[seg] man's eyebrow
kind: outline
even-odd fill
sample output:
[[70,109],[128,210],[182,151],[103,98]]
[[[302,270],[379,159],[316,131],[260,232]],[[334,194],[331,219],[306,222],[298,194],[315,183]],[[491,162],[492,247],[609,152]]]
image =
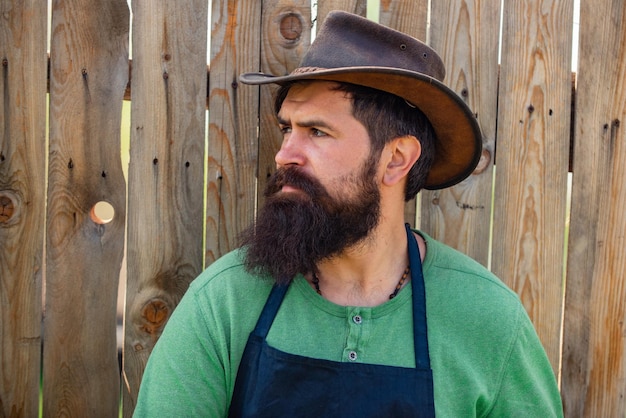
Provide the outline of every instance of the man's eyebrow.
[[[323,120],[319,119],[313,119],[306,121],[301,121],[297,123],[297,126],[306,128],[310,127],[325,128],[323,129],[333,130],[333,127]],[[278,124],[286,126],[291,125],[291,122],[283,118],[279,115],[277,115],[277,120]]]
[[280,116],[281,115],[276,115],[277,123],[280,125],[289,125],[289,122],[285,119]]

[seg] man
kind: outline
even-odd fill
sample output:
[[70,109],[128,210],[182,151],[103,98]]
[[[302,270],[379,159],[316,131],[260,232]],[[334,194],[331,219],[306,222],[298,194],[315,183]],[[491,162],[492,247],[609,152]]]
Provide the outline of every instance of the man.
[[330,13],[299,68],[289,75],[277,77],[261,74],[243,74],[241,81],[248,84],[279,83],[275,110],[284,139],[276,158],[277,170],[266,189],[266,203],[258,215],[257,222],[242,234],[243,247],[221,258],[195,280],[172,316],[147,365],[136,410],[136,416],[280,416],[353,417],[442,416],[549,417],[562,415],[561,403],[553,372],[531,323],[516,295],[478,263],[404,224],[404,203],[423,188],[442,188],[458,183],[472,172],[480,155],[481,137],[473,114],[455,94],[441,83],[445,68],[436,53],[420,41],[349,13]]

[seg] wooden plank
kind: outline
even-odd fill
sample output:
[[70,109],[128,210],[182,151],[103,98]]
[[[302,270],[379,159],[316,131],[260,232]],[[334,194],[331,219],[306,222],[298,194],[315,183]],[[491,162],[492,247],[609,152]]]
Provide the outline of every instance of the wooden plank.
[[575,142],[572,203],[569,242],[567,284],[565,302],[562,389],[565,415],[569,417],[626,417],[626,259],[624,255],[626,223],[626,167],[626,65],[626,6],[622,0],[582,0],[580,16],[580,43],[578,61],[577,106],[575,125]]
[[131,416],[147,359],[167,320],[191,282],[202,271],[203,209],[203,179],[206,115],[206,61],[208,5],[206,1],[191,0],[184,3],[154,1],[133,3],[133,83],[131,109],[131,143],[130,148],[127,262],[128,278],[125,323],[123,401],[124,416]]
[[486,0],[471,2],[443,1],[434,2],[431,14],[430,44],[440,53],[446,66],[447,73],[444,82],[462,97],[478,118],[483,137],[483,153],[478,167],[470,177],[454,187],[435,191],[423,191],[422,196],[422,228],[428,233],[466,254],[488,267],[493,175],[493,158],[495,147],[498,83],[498,56],[500,8],[500,0]]
[[258,127],[259,89],[239,85],[238,76],[244,72],[258,71],[260,67],[260,55],[262,2],[238,0],[212,1],[211,28],[211,61],[209,104],[209,134],[207,180],[206,246],[205,255],[208,264],[236,247],[236,239],[240,231],[254,220],[258,156]]
[[428,10],[428,0],[384,0],[380,2],[378,22],[382,24],[395,29],[426,42],[427,36]]
[[[74,416],[115,415],[119,407],[119,373],[116,344],[116,304],[120,266],[123,254],[125,214],[125,184],[120,159],[120,133],[122,98],[128,78],[128,51],[129,11],[126,1],[61,0],[54,2],[52,10],[50,84],[50,141],[46,257],[46,290],[43,368],[44,416],[63,415]],[[94,208],[98,202],[108,202],[115,211],[113,219],[107,223],[97,217]]]
[[[379,11],[379,15],[377,21],[382,24],[400,31],[421,40],[425,42],[427,38],[428,4],[428,0],[387,0],[380,2]],[[416,227],[417,221],[417,209],[418,199],[415,198],[405,203],[405,221],[411,225]]]
[[[261,65],[261,71],[266,73],[279,75],[289,73],[296,68],[310,44],[311,34],[311,7],[310,0],[267,0],[263,2]],[[258,207],[263,204],[263,193],[270,175],[274,172],[276,165],[274,157],[280,148],[282,141],[282,135],[278,127],[274,112],[274,94],[277,86],[260,86],[259,128]]]
[[538,0],[526,0],[517,2],[506,2],[504,11],[502,57],[498,114],[493,259],[493,271],[519,294],[535,326],[556,374],[559,373],[565,221],[570,124],[572,19],[573,7],[571,0],[546,4]]
[[317,28],[319,30],[321,24],[324,20],[329,12],[335,10],[341,10],[353,13],[365,17],[367,13],[367,0],[317,0],[317,12],[316,16]]
[[36,1],[0,0],[0,63],[0,210],[0,360],[0,417],[37,416],[39,390],[41,337],[41,303],[42,265],[45,210],[45,167],[46,67],[46,8]]

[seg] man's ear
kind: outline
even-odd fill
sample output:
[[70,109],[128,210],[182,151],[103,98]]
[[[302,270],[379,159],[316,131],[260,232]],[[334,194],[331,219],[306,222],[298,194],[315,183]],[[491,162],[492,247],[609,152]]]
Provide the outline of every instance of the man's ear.
[[383,178],[383,183],[389,186],[394,185],[404,179],[408,174],[410,170],[421,155],[421,144],[415,136],[409,135],[399,137],[386,144],[383,153],[387,155],[385,171]]

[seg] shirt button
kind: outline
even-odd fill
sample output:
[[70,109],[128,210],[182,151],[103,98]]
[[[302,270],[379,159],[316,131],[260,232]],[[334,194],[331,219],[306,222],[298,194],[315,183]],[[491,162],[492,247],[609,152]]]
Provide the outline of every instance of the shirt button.
[[363,320],[361,316],[360,315],[356,315],[354,316],[353,317],[353,322],[358,325],[360,325],[361,324]]
[[352,361],[356,361],[358,356],[356,352],[357,351],[350,351],[348,355],[349,360]]

